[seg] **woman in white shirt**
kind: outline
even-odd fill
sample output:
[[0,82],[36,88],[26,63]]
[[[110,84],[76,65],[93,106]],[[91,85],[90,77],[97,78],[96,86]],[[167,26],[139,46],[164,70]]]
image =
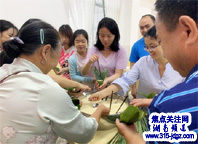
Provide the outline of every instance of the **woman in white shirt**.
[[[156,33],[156,29],[154,25],[144,36],[145,43],[146,45],[144,49],[148,51],[150,55],[142,57],[128,72],[124,73],[122,77],[117,79],[107,88],[94,94],[89,98],[91,101],[98,100],[111,94],[112,91],[116,92],[119,91],[120,95],[125,95],[127,91],[128,91],[130,87],[129,86],[133,84],[139,79],[139,85],[137,98],[143,98],[143,96],[138,92],[144,92],[142,93],[148,94],[152,92],[155,92],[156,94],[160,93],[163,89],[169,89],[176,85],[184,80],[184,78],[180,76],[178,72],[176,72],[168,62],[168,60],[164,57],[162,49],[160,44],[157,40]],[[138,99],[137,102],[142,102],[142,99]],[[148,105],[150,102],[146,104]],[[139,106],[137,103],[135,104]],[[147,99],[146,102],[148,102]]]
[[[71,99],[63,88],[62,88],[47,75],[48,72],[57,65],[61,50],[61,42],[57,31],[50,25],[42,21],[38,21],[27,25],[19,31],[18,37],[3,44],[3,48],[9,57],[15,58],[13,64],[6,64],[0,68],[1,73],[0,78],[0,117],[1,121],[0,130],[1,132],[0,143],[23,143],[27,144],[32,143],[47,143],[52,144],[56,142],[57,136],[59,136],[70,141],[81,143],[87,143],[92,139],[97,129],[99,120],[102,115],[108,115],[109,111],[107,108],[102,105],[98,107],[94,114],[87,118],[81,114],[81,113],[72,103]],[[71,82],[70,85],[76,85]]]

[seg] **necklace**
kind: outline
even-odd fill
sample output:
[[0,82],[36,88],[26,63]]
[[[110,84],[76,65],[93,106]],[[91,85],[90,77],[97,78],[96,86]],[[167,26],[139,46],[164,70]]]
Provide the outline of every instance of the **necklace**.
[[112,49],[110,48],[104,48],[104,50],[110,51]]

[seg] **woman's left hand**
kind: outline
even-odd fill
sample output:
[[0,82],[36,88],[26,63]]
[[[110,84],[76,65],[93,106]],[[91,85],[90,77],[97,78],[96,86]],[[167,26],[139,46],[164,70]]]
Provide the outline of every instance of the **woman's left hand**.
[[104,80],[102,85],[100,87],[97,81],[97,83],[99,87],[98,86],[98,90],[103,90],[101,89],[107,88],[105,87],[109,84],[108,79],[109,78],[105,78],[105,80]]

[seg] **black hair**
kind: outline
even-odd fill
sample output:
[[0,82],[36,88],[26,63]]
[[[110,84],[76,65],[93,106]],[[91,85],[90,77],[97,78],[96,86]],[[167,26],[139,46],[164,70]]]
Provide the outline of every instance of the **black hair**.
[[88,33],[83,29],[79,29],[77,30],[73,33],[72,44],[73,42],[73,46],[75,41],[75,40],[77,36],[82,34],[86,39],[88,43],[89,42],[88,35]]
[[155,7],[155,8],[158,13],[160,20],[162,20],[166,26],[167,28],[167,30],[172,31],[176,28],[180,16],[185,15],[190,16],[197,24],[198,20],[198,0],[156,0]]
[[1,33],[11,28],[15,28],[14,24],[13,24],[10,22],[6,20],[0,20],[0,33]]
[[155,22],[155,17],[154,16],[150,14],[145,14],[147,15],[143,15],[141,18],[141,19],[146,17],[150,17],[154,24]]
[[[58,48],[60,40],[58,33],[55,28],[54,28],[49,24],[45,22],[41,21],[35,21],[37,22],[33,22],[25,26],[21,29],[19,30],[18,37],[22,40],[24,44],[19,43],[16,39],[11,40],[4,43],[3,44],[3,48],[7,55],[11,58],[15,58],[19,56],[21,54],[30,55],[34,53],[37,49],[43,45],[50,44],[52,48],[52,49],[56,50]],[[41,34],[40,36],[41,30],[43,30],[44,36],[44,40],[42,45],[41,43]]]
[[105,49],[104,48],[104,47],[99,38],[99,30],[104,27],[106,27],[114,36],[115,34],[115,38],[113,42],[110,47],[112,51],[113,51],[117,52],[119,49],[119,44],[120,36],[119,29],[117,24],[113,19],[106,17],[104,18],[99,22],[97,30],[96,38],[97,40],[95,45],[94,46],[98,48],[100,51]]
[[62,25],[59,29],[59,33],[64,36],[67,36],[68,37],[70,42],[69,43],[69,47],[71,47],[73,43],[72,42],[73,32],[71,27],[67,24],[66,25]]
[[156,29],[156,27],[154,26],[148,30],[144,35],[144,39],[146,37],[154,38],[153,39],[157,40]]
[[22,28],[27,25],[33,22],[38,21],[43,21],[41,19],[33,18],[29,19],[20,27]]

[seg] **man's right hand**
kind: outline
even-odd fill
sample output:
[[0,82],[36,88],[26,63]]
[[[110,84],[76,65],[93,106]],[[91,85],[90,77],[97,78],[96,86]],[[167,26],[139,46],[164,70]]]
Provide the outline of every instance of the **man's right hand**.
[[120,122],[119,119],[116,119],[116,125],[119,133],[124,136],[127,143],[128,144],[138,144],[136,143],[141,144],[145,144],[145,142],[142,137],[140,133],[138,133],[137,128],[136,130],[135,124],[130,125],[126,125],[126,124]]

